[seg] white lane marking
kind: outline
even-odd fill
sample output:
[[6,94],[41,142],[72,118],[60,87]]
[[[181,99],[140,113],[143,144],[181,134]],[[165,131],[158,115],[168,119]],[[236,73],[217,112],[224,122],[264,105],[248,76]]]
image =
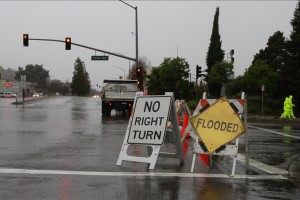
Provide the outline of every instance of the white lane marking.
[[283,136],[288,137],[290,137],[296,139],[300,139],[300,137],[299,136],[295,136],[279,132],[271,130],[258,127],[254,126],[248,124],[248,127],[254,128],[260,130],[272,133]]
[[228,175],[224,174],[214,174],[192,173],[173,173],[151,172],[103,172],[81,171],[75,171],[53,170],[42,170],[26,169],[4,168],[0,168],[0,174],[22,174],[45,175],[74,175],[95,176],[99,176],[122,177],[138,177],[136,176],[143,177],[170,177],[193,178],[217,178],[240,179],[255,179],[253,180],[279,179],[286,180],[287,178],[280,175],[235,175],[232,177]]
[[[254,167],[258,169],[262,170],[270,174],[284,175],[288,175],[288,171],[284,170],[268,165],[265,164],[253,159],[249,159],[249,164]],[[246,159],[244,155],[238,154],[237,159],[239,161],[245,163],[246,161]]]

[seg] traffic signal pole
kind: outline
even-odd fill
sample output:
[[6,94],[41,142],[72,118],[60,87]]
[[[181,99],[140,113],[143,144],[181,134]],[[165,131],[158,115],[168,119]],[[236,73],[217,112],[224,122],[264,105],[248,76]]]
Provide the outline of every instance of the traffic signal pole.
[[[125,56],[121,54],[114,53],[107,51],[91,47],[75,43],[71,42],[71,45],[77,46],[88,49],[100,52],[106,53],[110,55],[116,56],[122,58],[134,61],[136,61],[136,58],[132,58],[127,56]],[[65,40],[48,39],[31,38],[28,38],[28,40],[46,41],[59,42],[65,43]]]
[[131,5],[127,3],[122,0],[118,0],[121,2],[134,9],[135,11],[135,28],[136,44],[136,58],[135,60],[137,66],[138,63],[138,8]]

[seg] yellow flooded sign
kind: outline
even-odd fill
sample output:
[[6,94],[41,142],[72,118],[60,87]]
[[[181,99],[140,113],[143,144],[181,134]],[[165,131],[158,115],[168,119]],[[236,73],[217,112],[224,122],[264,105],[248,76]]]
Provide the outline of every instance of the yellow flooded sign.
[[242,121],[238,115],[231,106],[227,98],[223,97],[213,104],[203,112],[199,114],[192,117],[190,121],[196,132],[206,147],[209,153],[213,153],[217,149],[223,145],[226,144],[236,138],[240,135],[246,131],[246,129]]

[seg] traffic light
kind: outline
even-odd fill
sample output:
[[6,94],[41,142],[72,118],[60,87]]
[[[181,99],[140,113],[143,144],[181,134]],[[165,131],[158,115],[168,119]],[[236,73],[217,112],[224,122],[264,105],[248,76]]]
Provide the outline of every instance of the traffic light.
[[137,81],[137,85],[139,89],[143,89],[143,81],[144,80],[140,79]]
[[23,46],[29,46],[29,38],[28,34],[23,34]]
[[135,71],[137,82],[137,84],[138,88],[142,90],[143,88],[143,68],[141,67],[136,67],[136,71]]
[[65,42],[65,49],[67,50],[71,50],[71,38],[70,37],[66,37]]
[[202,67],[198,65],[196,67],[196,81],[200,76],[201,78],[202,73],[201,75],[202,71]]
[[138,79],[142,79],[143,77],[143,71],[142,67],[136,67],[136,78]]
[[234,53],[234,49],[232,49],[231,51],[230,49],[230,54],[231,64],[235,63],[234,62],[234,56],[233,58]]

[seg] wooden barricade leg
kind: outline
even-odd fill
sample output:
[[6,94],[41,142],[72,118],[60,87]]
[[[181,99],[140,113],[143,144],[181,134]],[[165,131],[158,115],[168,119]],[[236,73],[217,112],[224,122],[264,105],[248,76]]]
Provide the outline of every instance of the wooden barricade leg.
[[[231,176],[234,176],[235,172],[236,163],[237,161],[238,152],[234,155],[233,156],[233,163]],[[243,109],[243,113],[238,114],[240,115],[238,116],[242,119],[243,118],[243,114],[244,112],[245,114],[245,109]],[[245,100],[245,93],[243,92],[241,96],[241,99],[244,100]],[[236,139],[236,144],[235,144],[237,147],[238,149],[239,142],[239,138]],[[246,126],[247,128],[247,123]]]
[[[192,161],[191,172],[194,172],[194,167],[196,158],[196,154],[197,153],[193,152],[193,157]],[[206,99],[206,92],[203,92],[203,94],[202,99]],[[194,142],[198,144],[199,140],[198,136],[196,136],[196,141]],[[194,114],[193,115],[199,112],[200,111],[195,110]],[[210,162],[211,164],[211,159]]]

